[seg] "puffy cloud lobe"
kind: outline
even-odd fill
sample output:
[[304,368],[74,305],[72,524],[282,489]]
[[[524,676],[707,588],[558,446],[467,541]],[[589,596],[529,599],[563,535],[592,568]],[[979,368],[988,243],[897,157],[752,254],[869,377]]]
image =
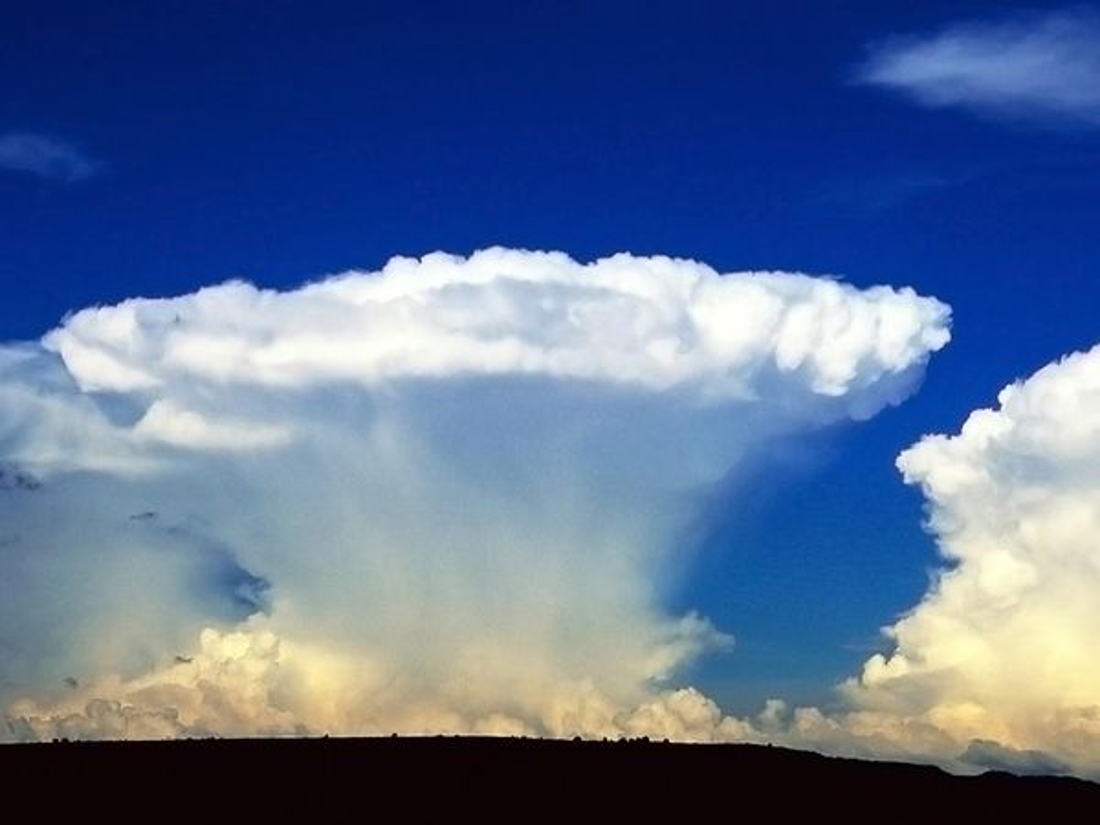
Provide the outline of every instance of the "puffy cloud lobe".
[[870,725],[887,730],[921,726],[939,731],[946,741],[936,752],[955,751],[971,764],[1014,767],[1065,765],[1085,775],[1100,776],[1100,671],[1095,658],[1095,640],[1100,620],[1100,378],[1100,347],[1064,359],[1001,391],[998,408],[973,411],[957,436],[928,436],[897,459],[907,482],[920,485],[931,506],[929,525],[948,564],[920,604],[887,631],[895,647],[889,655],[875,655],[844,688],[848,699]]
[[1003,117],[1053,120],[1100,127],[1100,18],[1095,13],[1078,9],[1012,17],[1000,20],[954,24],[932,36],[890,40],[876,45],[857,75],[862,82],[902,91],[928,107],[955,107]]
[[906,481],[920,486],[929,503],[928,523],[946,563],[922,601],[886,631],[892,650],[869,657],[859,674],[840,684],[837,708],[790,707],[780,699],[770,700],[756,717],[740,719],[712,715],[706,724],[712,736],[809,748],[839,755],[932,762],[958,772],[1071,773],[1100,780],[1100,667],[1096,665],[1095,640],[1100,624],[1100,365],[1099,347],[1070,355],[1003,389],[996,408],[974,410],[956,435],[929,435],[901,454],[896,462]]
[[671,686],[683,664],[731,641],[700,615],[670,616],[663,608],[668,573],[684,567],[687,527],[699,507],[771,440],[876,411],[910,393],[929,355],[947,342],[948,308],[907,289],[859,289],[833,280],[786,273],[718,273],[699,262],[621,255],[583,265],[562,254],[491,249],[463,258],[440,254],[391,260],[379,273],[348,273],[280,293],[236,281],[173,299],[137,299],[75,313],[39,343],[0,348],[0,460],[39,484],[0,489],[0,576],[20,584],[0,607],[0,660],[13,676],[0,695],[16,703],[8,714],[9,735],[47,736],[65,730],[121,735],[310,731],[480,731],[713,738],[751,732],[696,692]]

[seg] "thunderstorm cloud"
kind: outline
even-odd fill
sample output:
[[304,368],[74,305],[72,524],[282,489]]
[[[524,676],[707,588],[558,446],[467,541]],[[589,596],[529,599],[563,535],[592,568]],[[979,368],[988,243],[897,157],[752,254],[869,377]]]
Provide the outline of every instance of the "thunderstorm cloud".
[[[40,340],[0,346],[0,575],[7,593],[0,605],[0,738],[163,737],[199,734],[465,732],[607,735],[646,733],[681,738],[752,738],[766,721],[725,718],[710,699],[676,680],[684,665],[732,640],[701,615],[668,610],[670,584],[690,561],[692,522],[780,440],[848,420],[862,420],[913,392],[930,355],[948,342],[949,308],[906,288],[857,288],[836,280],[789,273],[719,273],[700,262],[622,254],[582,265],[565,255],[495,248],[464,257],[394,258],[379,272],[349,272],[279,293],[236,280],[170,299],[136,299],[75,312]],[[1012,558],[993,568],[994,598],[1011,599],[1031,579],[1029,561]],[[898,663],[923,647],[918,611],[899,635]],[[932,479],[932,445],[909,455],[907,473]],[[920,610],[950,610],[944,594]]]

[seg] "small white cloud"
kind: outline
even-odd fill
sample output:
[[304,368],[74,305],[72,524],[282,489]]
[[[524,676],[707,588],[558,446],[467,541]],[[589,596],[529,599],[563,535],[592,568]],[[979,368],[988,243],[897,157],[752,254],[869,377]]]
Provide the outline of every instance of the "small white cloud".
[[28,173],[52,180],[76,181],[88,178],[99,170],[100,164],[85,154],[72,143],[46,135],[26,132],[8,132],[0,136],[0,169]]
[[216,450],[248,450],[274,446],[289,441],[290,434],[286,429],[255,422],[239,422],[231,420],[211,421],[200,413],[183,408],[169,400],[156,400],[134,427],[134,434],[140,439],[147,439],[189,448]]
[[870,57],[857,71],[857,81],[900,91],[930,109],[952,107],[994,117],[1074,123],[1100,127],[1100,16],[1090,11],[1073,10],[951,25],[931,36],[892,39],[872,45]]

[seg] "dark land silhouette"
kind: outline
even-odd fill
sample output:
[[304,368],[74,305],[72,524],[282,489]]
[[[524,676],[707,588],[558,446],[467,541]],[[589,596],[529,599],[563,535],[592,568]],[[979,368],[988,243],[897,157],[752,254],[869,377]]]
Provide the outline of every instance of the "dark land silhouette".
[[0,746],[0,773],[9,799],[30,792],[47,811],[77,813],[108,812],[125,821],[157,811],[178,810],[206,821],[222,821],[229,815],[311,816],[311,821],[386,819],[465,814],[487,819],[527,820],[537,812],[584,822],[594,814],[683,820],[687,817],[756,822],[785,817],[841,814],[851,822],[939,815],[949,821],[962,809],[984,815],[1083,815],[1100,810],[1100,785],[1068,777],[1013,776],[1002,772],[960,777],[931,766],[834,758],[777,747],[746,745],[694,745],[643,740],[569,741],[523,738],[395,737],[380,738],[212,739],[147,742],[59,742]]

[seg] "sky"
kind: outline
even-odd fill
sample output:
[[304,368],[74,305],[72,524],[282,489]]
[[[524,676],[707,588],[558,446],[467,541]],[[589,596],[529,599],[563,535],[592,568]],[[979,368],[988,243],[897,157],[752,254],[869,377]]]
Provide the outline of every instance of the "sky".
[[764,741],[865,756],[930,761],[962,772],[994,767],[1100,777],[1100,678],[1090,644],[1100,623],[1100,349],[1100,8],[1086,4],[808,2],[498,3],[182,2],[97,4],[11,1],[0,25],[0,597],[0,739],[278,733],[478,732]]

